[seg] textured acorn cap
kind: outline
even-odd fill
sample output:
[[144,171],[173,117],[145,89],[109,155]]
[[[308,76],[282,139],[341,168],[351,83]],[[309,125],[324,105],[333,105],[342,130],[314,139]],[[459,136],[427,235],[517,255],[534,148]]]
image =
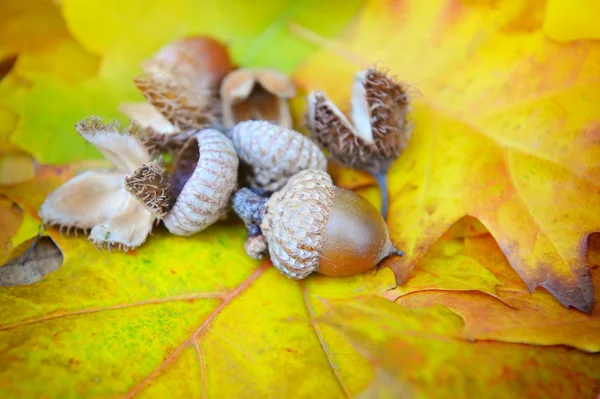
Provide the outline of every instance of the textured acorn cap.
[[320,258],[325,246],[325,235],[335,195],[334,186],[330,176],[326,172],[318,170],[306,170],[293,176],[284,188],[273,194],[266,204],[261,229],[268,243],[268,247],[271,260],[274,266],[289,277],[296,279],[303,279],[313,272],[318,271]]
[[229,73],[223,80],[220,90],[220,96],[222,100],[222,112],[225,125],[231,127],[240,121],[249,120],[265,120],[276,123],[283,127],[292,128],[292,119],[289,107],[288,100],[296,95],[296,90],[294,84],[287,76],[276,70],[263,68],[241,68]]
[[191,66],[185,64],[173,66],[159,61],[152,60],[145,63],[144,68],[146,73],[134,79],[134,84],[146,98],[172,125],[181,130],[192,129],[200,129],[210,125],[218,123],[220,116],[220,109],[214,94],[208,86],[203,88],[195,84],[193,71]]
[[275,191],[284,186],[290,177],[303,170],[311,169],[326,170],[327,166],[327,160],[319,147],[309,138],[294,130],[283,128],[277,125],[264,121],[246,121],[238,123],[232,132],[232,141],[241,161],[249,165],[253,172],[250,183],[252,187],[269,192]]
[[410,107],[410,100],[407,86],[399,83],[382,71],[372,68],[357,73],[353,86],[351,117],[352,121],[345,116],[333,102],[322,92],[309,93],[308,101],[307,124],[315,140],[324,148],[328,150],[331,157],[342,164],[376,175],[387,171],[406,146],[412,132],[412,125],[407,118]]
[[221,133],[213,129],[207,129],[199,132],[188,140],[179,153],[174,163],[171,180],[171,198],[177,198],[174,204],[162,221],[172,234],[187,236],[203,230],[225,216],[227,212],[230,198],[236,187],[237,183],[238,159],[231,141]]
[[91,117],[78,122],[75,127],[82,137],[97,148],[114,167],[112,171],[87,171],[69,180],[47,196],[38,213],[44,224],[58,226],[60,232],[90,231],[89,239],[99,247],[127,251],[142,244],[150,233],[155,219],[152,213],[146,209],[125,189],[125,178],[127,174],[135,174],[143,165],[151,164],[151,156],[145,144],[142,130],[138,124],[134,123],[126,127],[116,121],[106,124],[98,117]]
[[233,69],[233,66],[229,56],[227,47],[219,41],[213,38],[205,36],[189,36],[170,43],[161,48],[158,52],[153,55],[152,59],[160,61],[170,65],[178,65],[185,64],[190,66],[194,83],[198,87],[207,87],[211,90],[217,90],[221,81],[225,75]]
[[125,177],[125,189],[132,195],[149,211],[160,220],[171,206],[169,193],[170,185],[162,163],[160,160],[156,160],[142,166],[131,174]]

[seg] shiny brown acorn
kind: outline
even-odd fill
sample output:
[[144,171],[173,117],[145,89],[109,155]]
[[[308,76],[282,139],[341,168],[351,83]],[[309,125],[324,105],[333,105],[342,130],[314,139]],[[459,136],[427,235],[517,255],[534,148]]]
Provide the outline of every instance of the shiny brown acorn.
[[[390,241],[388,229],[381,215],[369,201],[354,192],[334,186],[330,176],[325,172],[318,170],[308,170],[299,173],[290,179],[286,186],[268,199],[262,199],[247,189],[239,190],[234,197],[233,204],[234,210],[244,221],[249,230],[249,243],[261,242],[256,237],[264,236],[272,263],[278,269],[287,276],[293,279],[303,279],[313,272],[336,277],[355,275],[366,271],[374,267],[382,260],[392,255],[403,255]],[[254,258],[264,254],[251,245],[247,245],[246,250],[252,247],[256,251],[247,253]],[[258,245],[263,251],[267,249]]]

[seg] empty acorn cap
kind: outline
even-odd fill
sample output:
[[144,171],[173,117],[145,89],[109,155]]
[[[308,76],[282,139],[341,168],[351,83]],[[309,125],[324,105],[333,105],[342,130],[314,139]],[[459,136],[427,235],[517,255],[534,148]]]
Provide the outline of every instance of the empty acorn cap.
[[329,151],[332,158],[345,165],[368,172],[374,176],[386,172],[405,147],[412,131],[412,124],[406,119],[411,106],[407,86],[399,83],[382,71],[372,68],[357,73],[353,86],[352,107],[351,113],[352,122],[321,92],[309,93],[307,123],[313,136],[318,143]]
[[173,66],[178,65],[185,64],[189,65],[195,85],[199,88],[207,87],[214,91],[218,89],[220,83],[224,76],[232,70],[233,66],[229,56],[227,48],[224,44],[213,38],[205,36],[191,36],[171,42],[162,48],[152,57],[153,59]]
[[181,130],[192,129],[200,129],[218,122],[220,111],[215,95],[208,87],[202,87],[194,84],[194,75],[192,67],[186,64],[176,65],[171,65],[152,60],[145,63],[145,73],[134,79],[134,84],[152,105],[177,129]]
[[250,186],[261,191],[272,192],[284,186],[290,177],[303,170],[311,169],[326,170],[327,166],[327,160],[319,147],[309,138],[296,131],[284,128],[265,121],[245,121],[237,124],[232,133],[233,143],[240,159],[252,168]]
[[170,198],[177,198],[173,206],[164,217],[163,222],[169,231],[173,234],[187,236],[203,230],[225,216],[228,210],[230,198],[237,185],[238,157],[230,140],[217,130],[211,129],[206,129],[199,132],[188,140],[175,159],[171,179],[171,187]]
[[238,122],[246,120],[264,120],[272,122],[286,128],[292,128],[292,120],[288,100],[296,95],[295,86],[287,76],[273,69],[262,69],[242,68],[229,73],[224,79],[221,85],[220,94],[222,102],[224,124],[230,128]]

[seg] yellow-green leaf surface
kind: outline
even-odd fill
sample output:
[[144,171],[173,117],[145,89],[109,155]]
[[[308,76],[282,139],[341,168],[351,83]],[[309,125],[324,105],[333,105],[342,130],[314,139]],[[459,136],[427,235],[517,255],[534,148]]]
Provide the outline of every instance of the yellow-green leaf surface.
[[[288,280],[267,263],[252,261],[241,251],[246,233],[241,223],[226,223],[189,238],[171,236],[159,228],[144,246],[128,254],[99,252],[83,237],[66,238],[49,231],[65,255],[64,265],[34,285],[2,289],[0,338],[3,368],[0,372],[0,391],[4,397],[39,397],[51,389],[54,397],[167,397],[173,394],[186,397],[315,397],[345,397],[375,390],[395,390],[399,380],[403,388],[430,397],[444,384],[449,395],[484,397],[485,387],[493,383],[498,397],[510,397],[516,393],[539,390],[541,397],[554,397],[546,382],[548,375],[558,380],[554,398],[580,393],[585,397],[600,387],[600,357],[575,350],[500,343],[472,343],[477,336],[460,318],[461,309],[450,303],[445,311],[435,306],[401,302],[416,295],[438,294],[440,290],[454,290],[468,301],[476,297],[470,289],[485,292],[509,316],[514,309],[495,298],[494,285],[515,284],[514,278],[493,267],[476,276],[477,260],[483,258],[466,239],[440,240],[417,269],[437,273],[435,290],[409,281],[391,313],[385,304],[395,280],[389,268],[352,278],[336,279],[314,276],[304,283]],[[550,335],[558,343],[593,351],[599,350],[592,334],[598,329],[598,318],[563,308],[547,293],[548,306],[578,324],[575,335],[542,326],[535,336],[525,330],[495,336],[496,340],[548,344],[544,337]],[[47,192],[75,173],[68,168],[43,167],[34,181],[15,186],[6,192],[26,210],[34,210]],[[367,344],[357,339],[353,330],[370,331]],[[485,317],[490,308],[475,307],[473,319]],[[479,249],[503,260],[501,252],[493,246]],[[484,369],[486,376],[475,385],[468,383]],[[385,373],[393,375],[390,383],[380,382],[383,365]],[[388,347],[387,338],[403,341],[396,349]],[[473,368],[461,354],[465,351],[472,353]],[[396,359],[377,359],[392,349]],[[347,311],[364,302],[368,303],[368,309]],[[458,285],[460,270],[469,270]],[[566,368],[572,371],[567,381],[562,374]],[[298,374],[310,375],[299,381]],[[35,378],[36,384],[22,383]],[[489,235],[474,240],[490,240]]]
[[[228,43],[234,61],[245,66],[270,66],[289,73],[313,49],[312,45],[293,39],[286,26],[292,21],[306,25],[324,35],[331,35],[340,31],[361,5],[359,0],[335,4],[313,0],[275,2],[267,0],[257,2],[235,1],[202,2],[191,0],[172,1],[167,5],[158,1],[61,1],[62,11],[49,0],[37,0],[25,3],[19,0],[9,0],[2,4],[3,10],[0,23],[7,28],[0,30],[1,45],[20,55],[12,73],[1,83],[0,92],[11,100],[7,111],[19,117],[26,116],[10,135],[11,141],[25,148],[43,163],[62,163],[100,157],[97,151],[84,140],[72,135],[74,122],[93,114],[101,115],[106,118],[124,118],[118,112],[118,105],[124,102],[141,101],[142,97],[131,82],[141,71],[139,63],[168,42],[187,35],[198,34],[211,35]],[[23,37],[18,32],[26,27],[33,30]],[[61,141],[69,146],[57,146]]]
[[478,218],[494,236],[513,267],[531,290],[542,285],[565,305],[590,312],[593,305],[592,281],[585,260],[585,242],[589,234],[600,229],[600,129],[600,42],[556,43],[542,31],[545,2],[512,0],[491,4],[441,0],[436,1],[374,2],[357,19],[355,26],[330,47],[313,55],[295,75],[304,86],[325,90],[336,103],[347,104],[357,60],[380,63],[416,88],[413,116],[415,128],[409,147],[390,171],[390,226],[393,241],[410,255],[395,267],[399,280],[403,280],[416,262],[453,222],[467,215]]
[[[540,398],[554,397],[575,398],[586,397],[591,398],[597,393],[598,361],[595,355],[574,352],[561,347],[543,348],[493,342],[484,342],[474,345],[457,338],[461,327],[461,319],[440,307],[410,310],[398,307],[376,298],[366,298],[347,303],[330,311],[324,318],[326,325],[348,337],[376,367],[376,376],[366,391],[369,397],[383,397],[387,398],[406,397],[464,398],[497,397]],[[444,389],[431,390],[434,385]],[[476,367],[484,363],[487,367]],[[492,363],[489,359],[499,360]]]
[[[306,88],[325,88],[338,101],[345,100],[356,65],[337,55],[389,63],[394,73],[406,74],[423,92],[414,114],[416,128],[411,147],[393,167],[391,225],[394,243],[403,245],[415,267],[408,280],[395,290],[395,274],[387,267],[343,280],[311,275],[304,283],[287,279],[266,262],[253,261],[244,254],[245,227],[233,217],[189,238],[170,235],[159,225],[144,245],[127,254],[99,251],[83,236],[62,237],[55,228],[47,231],[65,256],[62,266],[31,285],[0,288],[0,398],[318,397],[322,398],[365,397],[592,398],[600,389],[599,304],[590,315],[564,307],[542,287],[532,293],[510,266],[535,264],[539,252],[520,254],[536,235],[545,240],[564,230],[557,245],[577,244],[595,216],[587,214],[595,199],[586,195],[598,172],[590,166],[596,153],[593,128],[577,142],[579,126],[592,120],[588,99],[594,99],[593,84],[583,80],[570,87],[563,79],[578,57],[559,57],[559,73],[534,81],[529,69],[514,78],[527,78],[529,86],[503,92],[499,87],[506,63],[502,55],[537,57],[536,39],[554,47],[541,33],[544,4],[516,1],[488,6],[454,1],[295,2],[95,1],[63,1],[4,2],[0,6],[2,54],[19,53],[16,65],[0,83],[0,133],[13,154],[25,150],[40,163],[28,177],[0,186],[3,241],[21,249],[37,232],[37,211],[49,192],[85,169],[106,167],[72,129],[75,122],[91,113],[116,118],[119,103],[141,100],[130,80],[138,73],[139,63],[168,41],[192,33],[210,33],[228,42],[236,62],[245,66],[268,65],[293,73]],[[523,106],[540,104],[538,126],[521,113],[522,134],[511,138],[538,143],[526,156],[503,141],[483,137],[469,116],[482,108],[505,107],[513,113],[516,100]],[[546,189],[533,205],[542,216],[503,203],[516,189],[506,187],[506,159],[530,171],[519,184],[519,191]],[[337,170],[336,181],[353,187],[377,204],[378,194],[360,174]],[[496,208],[498,224],[480,218],[486,227],[461,213],[468,194],[481,209]],[[542,99],[554,99],[570,118],[563,119],[563,137],[545,117]],[[598,60],[593,43],[581,42],[563,48],[581,47],[588,57],[579,62],[589,79]],[[480,169],[487,169],[486,188],[505,197],[473,195]],[[600,239],[590,236],[589,261],[594,266],[600,258]],[[563,209],[551,186],[566,192],[572,207]],[[474,55],[470,65],[457,50],[468,42]],[[511,219],[517,223],[518,233],[497,234]],[[560,271],[571,270],[549,255],[546,262]],[[555,201],[560,211],[553,222],[545,219]],[[315,34],[325,50],[305,40],[307,32]],[[600,280],[595,270],[588,281],[600,293]],[[536,127],[543,126],[554,141],[542,140]],[[550,89],[542,95],[535,84],[546,79]],[[507,25],[519,33],[506,44]],[[405,266],[396,258],[385,262],[397,270]],[[500,79],[486,75],[497,62]],[[325,41],[347,26],[344,34],[332,42]],[[440,40],[435,46],[424,46],[424,38]],[[567,99],[586,106],[575,112]],[[495,54],[495,42],[505,46],[505,53]],[[574,188],[574,169],[582,176]],[[484,142],[473,149],[470,139]],[[494,325],[496,316],[506,328]],[[21,27],[27,32],[17,40]]]

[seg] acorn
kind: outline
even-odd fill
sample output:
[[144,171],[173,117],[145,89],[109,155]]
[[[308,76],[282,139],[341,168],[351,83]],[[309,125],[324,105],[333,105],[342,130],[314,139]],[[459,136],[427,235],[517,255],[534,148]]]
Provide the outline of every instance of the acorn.
[[296,131],[282,127],[266,121],[245,121],[237,124],[231,133],[233,144],[240,159],[244,165],[249,167],[250,171],[248,178],[248,183],[253,191],[262,194],[272,193],[285,185],[289,178],[303,170],[311,169],[326,170],[327,166],[327,160],[318,146],[309,138]]
[[388,203],[387,173],[392,164],[399,156],[407,144],[412,132],[412,124],[408,118],[410,107],[409,85],[398,82],[384,71],[372,68],[356,73],[352,95],[351,121],[322,92],[311,93],[308,100],[307,125],[313,137],[319,145],[328,151],[330,157],[343,165],[367,172],[375,178],[381,189],[382,201],[381,214],[387,219]]
[[247,189],[239,190],[233,198],[234,210],[244,221],[250,232],[250,238],[254,241],[260,235],[264,236],[273,265],[291,279],[303,279],[314,272],[333,277],[349,276],[362,273],[376,266],[384,259],[392,255],[403,255],[391,242],[386,224],[379,212],[368,200],[352,191],[336,187],[327,173],[319,170],[307,170],[299,173],[290,179],[285,187],[275,193],[268,199],[262,199]]

